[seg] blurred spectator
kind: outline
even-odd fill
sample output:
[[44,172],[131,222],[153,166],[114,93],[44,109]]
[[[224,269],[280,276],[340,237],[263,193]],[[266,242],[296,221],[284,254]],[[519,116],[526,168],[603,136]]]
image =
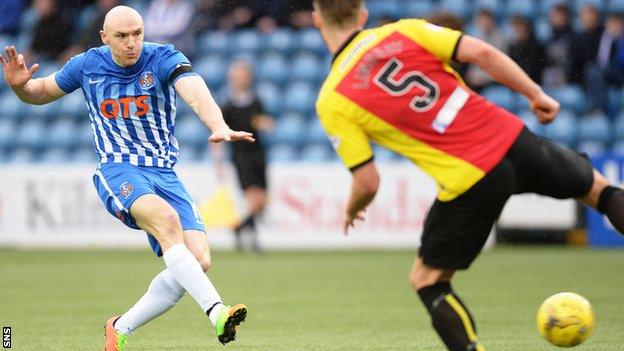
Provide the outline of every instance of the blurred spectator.
[[75,55],[89,49],[89,48],[102,46],[103,44],[99,33],[102,28],[105,15],[112,8],[121,4],[121,0],[98,0],[97,5],[97,12],[92,20],[88,24],[79,36],[77,41],[69,48],[63,52],[61,61],[66,61]]
[[170,43],[188,56],[193,56],[195,53],[195,43],[194,32],[189,29],[193,20],[194,8],[194,4],[188,0],[155,0],[151,2],[144,18],[145,22],[145,40],[158,43]]
[[509,47],[508,54],[534,81],[540,84],[542,80],[542,73],[547,61],[544,47],[536,39],[531,23],[523,16],[516,15],[511,17],[511,23],[513,34],[513,39]]
[[570,11],[569,7],[564,4],[557,4],[551,10],[549,14],[549,19],[551,30],[551,36],[546,45],[546,53],[548,60],[548,67],[544,72],[544,81],[547,86],[561,86],[567,82],[572,70],[572,54],[571,50],[576,36],[571,26]]
[[217,25],[220,30],[231,30],[239,28],[248,28],[252,27],[255,19],[253,4],[252,0],[229,0],[227,1],[217,1],[214,7],[214,15],[217,20]]
[[71,36],[68,34],[72,32],[72,23],[65,17],[60,9],[56,0],[33,0],[33,7],[38,17],[38,21],[36,23],[32,33],[33,35],[29,55],[29,61],[39,61],[56,60],[60,58],[60,54],[69,46]]
[[8,1],[0,1],[0,34],[17,35],[19,30],[21,18],[23,12],[25,7],[25,0],[12,0]]
[[[232,143],[231,148],[231,157],[238,176],[240,186],[244,192],[247,206],[247,216],[234,229],[237,247],[240,251],[244,248],[243,232],[251,234],[251,242],[250,249],[254,251],[259,250],[257,239],[256,224],[256,217],[263,211],[267,204],[266,157],[265,151],[261,142],[258,138],[255,143]],[[232,129],[250,131],[257,137],[259,131],[265,132],[271,130],[274,125],[273,119],[265,114],[263,106],[252,88],[253,82],[253,72],[252,67],[247,61],[239,60],[231,64],[228,74],[228,83],[229,95],[226,103],[222,110],[224,119]],[[218,165],[223,153],[220,144],[212,145],[215,157]]]
[[[427,21],[433,24],[444,27],[460,31],[463,31],[463,22],[461,18],[452,13],[443,11],[434,14],[427,19]],[[469,65],[456,62],[451,62],[451,65],[454,70],[458,72],[461,76],[465,76]]]
[[570,82],[575,83],[584,83],[584,76],[586,69],[594,63],[597,56],[600,39],[604,30],[601,21],[600,14],[597,8],[591,5],[587,4],[582,6],[579,12],[579,18],[581,26],[581,30],[574,42],[572,50],[572,67],[569,78]]
[[311,1],[291,0],[285,0],[284,9],[283,7],[284,12],[288,17],[288,24],[296,29],[309,28],[313,27],[312,16],[311,14],[312,10]]
[[592,93],[588,94],[590,106],[593,111],[602,110],[605,112],[609,112],[605,104],[608,104],[608,92],[609,88],[621,88],[624,83],[624,14],[620,13],[613,13],[608,16],[605,25],[605,29],[601,37],[595,64],[587,68],[586,75],[586,88]]
[[[493,13],[487,9],[482,9],[475,15],[475,22],[476,30],[474,36],[494,46],[502,51],[506,51],[508,43],[504,36],[497,26]],[[489,75],[475,65],[470,65],[466,73],[466,80],[469,86],[475,90],[480,91],[485,87],[493,83],[494,81]]]

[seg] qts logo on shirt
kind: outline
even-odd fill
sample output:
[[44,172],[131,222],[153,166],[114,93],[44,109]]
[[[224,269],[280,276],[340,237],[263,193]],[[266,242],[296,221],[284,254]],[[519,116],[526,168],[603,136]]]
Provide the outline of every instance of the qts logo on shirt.
[[135,97],[131,96],[114,99],[107,99],[101,102],[100,107],[100,112],[105,118],[114,119],[120,116],[124,118],[130,118],[130,109],[133,103],[136,107],[136,111],[133,115],[139,116],[143,116],[150,111],[150,107],[147,103],[149,96],[145,95]]

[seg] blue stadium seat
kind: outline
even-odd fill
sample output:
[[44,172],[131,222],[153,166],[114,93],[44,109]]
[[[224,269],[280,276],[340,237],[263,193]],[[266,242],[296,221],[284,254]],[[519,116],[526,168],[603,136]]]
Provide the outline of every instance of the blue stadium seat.
[[543,17],[539,17],[535,22],[534,27],[535,35],[538,40],[542,43],[545,43],[551,38],[552,34],[552,30],[547,18]]
[[17,129],[17,124],[9,119],[0,119],[0,148],[6,148],[11,147],[14,140]]
[[301,161],[312,162],[322,162],[330,160],[332,157],[333,152],[328,142],[323,143],[311,143],[307,144],[301,153],[300,158]]
[[40,162],[54,164],[63,163],[67,162],[70,158],[67,149],[60,147],[52,147],[44,149],[40,156]]
[[400,17],[415,18],[421,18],[426,17],[434,13],[435,9],[434,5],[432,1],[407,1],[404,5],[404,14]]
[[17,134],[15,140],[16,146],[23,146],[36,149],[40,149],[45,146],[47,133],[44,126],[41,121],[35,120],[30,120],[23,123],[17,130]]
[[539,11],[538,7],[533,0],[524,0],[520,1],[516,0],[517,1],[507,1],[505,9],[505,12],[507,16],[515,15],[519,14],[524,16],[530,19],[534,19],[537,15]]
[[612,127],[607,117],[603,115],[593,115],[591,116],[583,116],[578,122],[578,133],[579,141],[587,141],[609,143],[612,136]]
[[610,116],[618,115],[617,114],[621,109],[623,105],[623,91],[616,89],[612,88],[608,90],[607,99],[607,108],[606,113]]
[[47,145],[51,147],[64,147],[69,148],[78,144],[80,142],[76,137],[77,130],[76,130],[74,121],[70,119],[60,119],[52,124],[47,130]]
[[228,66],[228,61],[218,55],[209,55],[197,60],[194,66],[194,70],[203,78],[211,89],[215,90],[222,85],[226,78]]
[[620,156],[624,156],[624,140],[619,140],[619,141],[613,144],[609,151],[616,155]]
[[306,129],[307,129],[308,133],[307,137],[307,141],[311,143],[320,143],[324,142],[328,143],[329,141],[324,129],[318,119],[314,118],[309,121]]
[[68,115],[73,117],[79,120],[84,119],[88,119],[89,114],[85,100],[81,91],[74,91],[74,92],[62,98],[62,103],[58,107],[58,113],[64,115]]
[[97,6],[93,5],[89,5],[84,7],[84,9],[79,13],[78,18],[76,22],[76,26],[75,33],[83,33],[94,18],[97,17],[97,13],[98,11]]
[[313,52],[318,55],[322,55],[327,53],[328,51],[319,32],[314,29],[306,29],[300,31],[297,40],[300,44],[300,49],[309,51]]
[[297,80],[316,81],[321,81],[324,77],[325,70],[323,68],[321,63],[314,54],[304,54],[306,53],[297,55],[292,59],[290,67],[289,72],[293,79]]
[[76,122],[73,136],[75,139],[77,144],[83,147],[87,147],[93,150],[94,139],[93,135],[93,131],[91,127],[88,119]]
[[472,7],[470,3],[464,0],[441,0],[438,7],[438,10],[452,13],[456,15],[465,19],[469,17],[472,13]]
[[28,116],[32,118],[36,118],[41,119],[48,118],[46,117],[55,118],[58,114],[58,107],[59,109],[62,102],[58,100],[52,103],[41,105],[27,105]]
[[549,94],[560,103],[562,108],[565,109],[571,110],[577,113],[583,113],[585,108],[585,96],[583,90],[579,86],[573,85],[569,85],[559,88],[553,88],[548,90]]
[[15,95],[11,90],[7,90],[0,97],[0,119],[7,119],[15,123],[20,121],[28,112],[28,108],[26,104],[22,103]]
[[218,54],[222,55],[226,54],[230,52],[230,48],[232,44],[230,34],[226,32],[220,31],[212,31],[204,34],[199,37],[198,42],[198,50],[199,54],[204,55],[213,55]]
[[7,158],[8,162],[16,164],[27,164],[37,162],[39,157],[39,153],[30,148],[26,147],[16,148],[13,152],[11,152]]
[[554,121],[548,125],[544,127],[545,135],[548,138],[558,143],[561,143],[570,146],[574,145],[577,139],[577,134],[578,130],[576,118],[572,113],[562,110]]
[[207,128],[199,118],[192,116],[185,116],[176,124],[175,131],[175,135],[182,147],[203,147],[206,145],[209,135],[209,131]]
[[611,12],[624,12],[624,0],[609,0],[608,10]]
[[280,88],[275,84],[265,81],[263,82],[259,82],[256,87],[256,92],[264,107],[271,115],[275,115],[279,113],[281,108],[282,102],[282,94]]
[[616,140],[620,140],[624,141],[624,113],[621,113],[614,122],[613,126],[614,132],[614,136]]
[[289,144],[280,144],[274,146],[270,148],[268,154],[268,158],[269,162],[290,162],[295,160],[298,158],[297,151],[295,147]]
[[487,99],[501,107],[513,112],[513,111],[517,110],[518,104],[519,99],[516,94],[509,89],[502,86],[498,85],[486,88],[481,94]]
[[607,144],[602,142],[596,141],[581,141],[576,148],[578,152],[586,154],[590,157],[594,157],[598,155],[602,154],[608,151]]
[[269,34],[266,39],[267,41],[267,48],[270,50],[276,50],[284,54],[288,55],[294,50],[296,43],[295,37],[292,31],[284,28],[280,28]]
[[238,30],[233,36],[231,45],[234,52],[239,53],[254,53],[258,51],[262,45],[262,39],[257,31],[253,30]]
[[290,111],[295,111],[304,114],[309,114],[314,111],[317,90],[312,87],[312,85],[304,81],[297,81],[285,88],[284,104],[283,108]]
[[300,114],[289,112],[291,113],[286,113],[280,116],[276,120],[276,125],[274,129],[268,137],[272,138],[274,143],[278,144],[283,143],[287,143],[294,146],[296,145],[300,145],[305,142],[306,131],[307,133],[304,117]]
[[377,18],[383,16],[388,16],[394,18],[398,18],[403,17],[403,4],[396,0],[376,0],[370,1],[367,1],[367,8],[372,18]]
[[543,135],[544,133],[544,126],[538,121],[536,116],[535,116],[531,110],[523,110],[523,111],[518,114],[518,115],[523,121],[526,127],[534,133],[539,135]]
[[70,162],[80,164],[84,164],[88,163],[91,164],[97,162],[97,154],[92,146],[88,147],[85,146],[78,149],[73,153],[70,154]]
[[281,84],[286,80],[288,72],[284,68],[288,65],[286,60],[284,56],[278,52],[270,52],[260,58],[257,64],[256,75],[259,80],[267,80]]

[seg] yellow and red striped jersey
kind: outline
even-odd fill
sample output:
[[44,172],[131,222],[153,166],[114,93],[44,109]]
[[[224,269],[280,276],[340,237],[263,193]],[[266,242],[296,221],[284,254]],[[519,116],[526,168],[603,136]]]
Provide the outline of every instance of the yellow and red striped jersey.
[[321,89],[316,105],[319,118],[335,149],[345,165],[352,169],[371,160],[373,156],[370,141],[407,157],[436,180],[439,188],[438,200],[448,201],[462,194],[478,181],[502,159],[523,128],[523,123],[518,117],[488,101],[465,86],[458,74],[449,66],[461,37],[461,32],[437,26],[420,19],[409,19],[355,33],[336,54],[329,73]]

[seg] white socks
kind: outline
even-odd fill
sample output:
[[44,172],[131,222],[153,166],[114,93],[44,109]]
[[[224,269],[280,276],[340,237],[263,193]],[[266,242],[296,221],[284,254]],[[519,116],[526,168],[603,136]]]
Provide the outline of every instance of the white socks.
[[[175,279],[193,298],[200,306],[204,312],[205,312],[216,304],[221,303],[221,299],[218,293],[202,269],[199,263],[184,244],[180,243],[172,246],[163,255],[164,260],[170,272]],[[220,305],[216,305],[212,312],[216,311]]]
[[185,292],[184,288],[176,281],[170,272],[166,269],[160,273],[153,279],[146,292],[137,303],[118,319],[115,323],[115,329],[120,332],[126,335],[131,335],[136,329],[159,316],[177,304],[177,303],[183,296]]
[[212,307],[209,317],[214,326],[221,309],[225,307],[221,302],[221,298],[193,255],[184,244],[176,244],[164,253],[163,257],[167,268],[156,276],[152,281],[146,292],[136,304],[116,321],[114,326],[116,330],[126,335],[131,335],[136,329],[159,316],[177,304],[187,290],[205,312]]

